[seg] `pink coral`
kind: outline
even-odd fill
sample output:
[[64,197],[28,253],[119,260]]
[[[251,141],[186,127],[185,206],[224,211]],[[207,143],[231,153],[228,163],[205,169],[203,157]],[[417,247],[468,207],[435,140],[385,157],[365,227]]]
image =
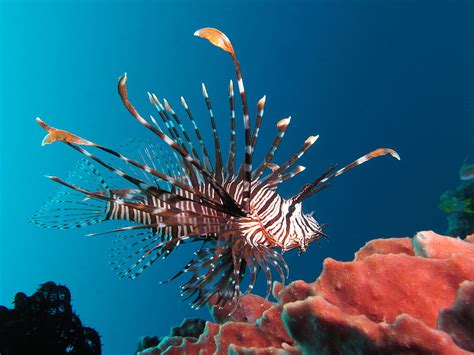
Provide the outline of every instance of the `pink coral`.
[[150,352],[170,354],[193,353],[281,354],[316,353],[325,354],[342,353],[411,353],[464,354],[473,350],[474,344],[474,306],[474,237],[470,236],[465,241],[439,235],[431,231],[419,232],[414,238],[398,238],[372,241],[357,252],[353,262],[339,262],[329,258],[325,260],[323,272],[315,282],[296,281],[285,287],[275,282],[273,290],[277,303],[264,302],[263,298],[253,295],[243,296],[236,311],[230,318],[226,317],[228,309],[212,310],[215,320],[222,324],[207,322],[205,330],[198,339],[178,338],[167,338]]

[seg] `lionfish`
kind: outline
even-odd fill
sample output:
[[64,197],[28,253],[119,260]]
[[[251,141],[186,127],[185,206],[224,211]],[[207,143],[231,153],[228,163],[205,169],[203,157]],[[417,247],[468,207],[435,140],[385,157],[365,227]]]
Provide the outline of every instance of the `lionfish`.
[[[285,200],[276,191],[278,186],[306,169],[301,165],[293,166],[316,141],[318,136],[309,136],[300,148],[281,165],[271,162],[290,124],[290,117],[280,120],[276,125],[278,131],[262,162],[254,169],[253,156],[264,113],[265,96],[258,101],[255,123],[251,130],[246,93],[239,62],[233,46],[227,36],[217,29],[204,28],[195,32],[195,36],[204,38],[231,55],[235,69],[243,114],[244,138],[245,143],[243,163],[236,168],[236,122],[233,81],[229,82],[230,130],[230,145],[228,159],[224,164],[211,101],[203,83],[202,90],[213,134],[215,158],[211,158],[187,102],[181,96],[181,102],[193,128],[200,147],[199,154],[177,114],[167,100],[160,101],[155,94],[148,94],[162,121],[162,126],[151,116],[149,121],[142,117],[129,100],[126,87],[127,75],[119,77],[118,91],[124,105],[134,118],[154,134],[167,148],[168,152],[161,151],[152,143],[144,143],[141,149],[134,149],[135,159],[64,130],[53,128],[37,117],[37,122],[48,132],[42,143],[62,142],[87,157],[79,162],[79,169],[73,173],[78,184],[52,176],[47,177],[66,187],[34,215],[33,222],[43,227],[64,229],[84,226],[109,220],[122,220],[132,224],[101,233],[89,234],[119,233],[125,244],[115,250],[113,265],[121,277],[135,278],[160,258],[165,258],[181,244],[198,241],[202,243],[190,261],[165,283],[185,273],[191,274],[190,279],[181,286],[182,295],[192,298],[192,306],[197,308],[210,302],[220,307],[228,302],[237,303],[240,295],[251,292],[261,271],[266,279],[266,299],[270,293],[274,271],[284,284],[290,270],[281,254],[297,247],[303,253],[310,243],[325,237],[322,226],[312,215],[303,213],[302,202],[309,197],[327,187],[332,179],[373,158],[388,154],[399,160],[399,155],[393,149],[379,148],[361,157],[339,170],[333,165],[314,181],[304,185],[295,196]],[[110,187],[90,160],[94,161],[111,175],[121,180],[115,188]],[[89,148],[99,149],[116,161],[115,165],[90,152]],[[247,287],[240,289],[247,273]],[[87,188],[81,185],[88,183],[93,188]]]

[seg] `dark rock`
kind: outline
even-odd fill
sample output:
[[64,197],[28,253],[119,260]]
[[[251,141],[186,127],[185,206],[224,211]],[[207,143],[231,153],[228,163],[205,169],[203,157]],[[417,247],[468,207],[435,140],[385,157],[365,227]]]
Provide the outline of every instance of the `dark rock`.
[[31,354],[38,353],[51,355],[62,354],[92,355],[101,354],[101,347],[100,336],[94,329],[83,326],[78,316],[73,312],[71,304],[71,295],[69,289],[65,286],[56,284],[50,281],[41,285],[37,292],[30,296],[20,292],[15,295],[13,310],[0,305],[0,354],[5,355]]

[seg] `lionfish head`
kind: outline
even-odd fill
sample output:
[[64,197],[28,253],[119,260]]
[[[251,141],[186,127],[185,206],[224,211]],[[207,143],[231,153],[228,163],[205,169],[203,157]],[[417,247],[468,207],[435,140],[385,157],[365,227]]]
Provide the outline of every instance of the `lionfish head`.
[[293,197],[285,201],[282,212],[285,214],[289,231],[287,240],[284,244],[282,248],[283,251],[288,251],[298,247],[301,252],[306,252],[308,245],[312,242],[326,236],[322,231],[322,227],[313,216],[313,213],[303,213],[302,202],[297,202],[294,197]]

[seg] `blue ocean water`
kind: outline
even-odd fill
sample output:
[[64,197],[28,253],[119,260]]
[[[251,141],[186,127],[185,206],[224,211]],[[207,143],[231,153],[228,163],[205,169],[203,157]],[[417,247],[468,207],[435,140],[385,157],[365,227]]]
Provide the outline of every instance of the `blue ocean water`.
[[113,148],[130,137],[153,138],[125,111],[116,90],[118,76],[127,71],[129,96],[144,115],[154,113],[145,92],[152,90],[178,107],[181,94],[187,98],[208,142],[212,137],[199,85],[206,82],[225,147],[228,135],[227,84],[235,75],[229,55],[192,35],[196,29],[209,26],[223,30],[232,39],[241,63],[252,114],[257,100],[267,94],[267,103],[257,160],[274,137],[276,121],[291,114],[292,122],[275,161],[282,161],[297,149],[308,135],[321,134],[318,142],[301,160],[308,170],[280,188],[281,195],[289,197],[333,163],[345,164],[377,147],[392,147],[401,154],[401,162],[382,157],[339,177],[331,188],[305,201],[305,211],[315,210],[318,221],[329,224],[326,230],[330,240],[300,256],[293,252],[284,255],[291,269],[291,279],[315,280],[325,257],[348,261],[365,242],[373,238],[411,236],[419,230],[432,229],[441,233],[447,229],[445,215],[437,207],[441,193],[458,185],[458,171],[466,155],[474,160],[474,4],[470,1],[158,1],[10,1],[0,0],[0,304],[9,305],[18,290],[31,294],[40,283],[50,280],[68,285],[73,296],[73,306],[85,324],[96,328],[102,336],[104,354],[130,354],[141,335],[166,335],[171,327],[180,324],[184,317],[210,318],[206,310],[195,311],[179,299],[179,281],[160,286],[158,282],[175,273],[188,259],[191,249],[185,248],[133,281],[119,279],[108,266],[112,235],[88,239],[83,235],[101,227],[65,231],[40,229],[27,220],[58,187],[43,175],[65,176],[81,156],[61,144],[39,147],[45,132],[33,120],[38,116],[55,127],[66,129]]

